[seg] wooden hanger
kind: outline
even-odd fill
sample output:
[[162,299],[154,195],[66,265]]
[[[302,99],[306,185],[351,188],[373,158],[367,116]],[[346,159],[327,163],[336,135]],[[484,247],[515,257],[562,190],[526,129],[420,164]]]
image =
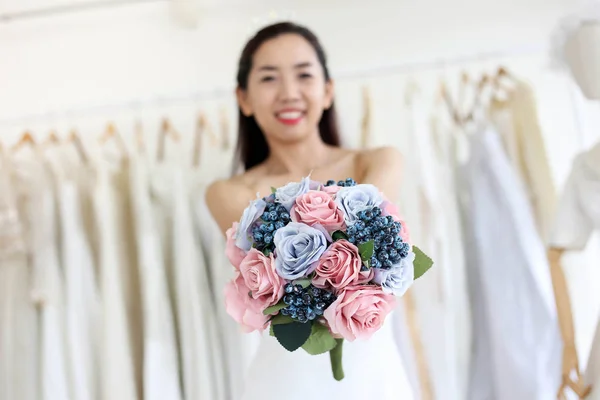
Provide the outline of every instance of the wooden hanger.
[[57,135],[55,130],[51,130],[49,134],[45,141],[44,140],[43,145],[48,145],[52,144],[56,145],[60,143],[60,140],[58,136]]
[[128,152],[126,146],[122,137],[112,122],[109,122],[106,127],[104,133],[100,136],[99,141],[102,146],[109,140],[112,139],[116,141],[118,147],[121,152],[123,157],[128,158]]
[[441,79],[439,89],[439,94],[438,96],[442,99],[446,106],[446,108],[455,124],[462,125],[462,119],[452,100],[445,81]]
[[179,142],[180,138],[179,134],[175,131],[170,122],[167,118],[164,118],[162,122],[158,140],[159,142],[157,148],[157,161],[161,161],[164,159],[165,147],[165,142],[166,136],[170,136],[174,142]]
[[[561,259],[565,249],[554,248],[550,248],[547,253],[547,257],[550,265],[550,269],[561,336],[563,343],[562,371],[561,373],[562,381],[557,396],[559,400],[566,400],[567,398],[565,391],[569,388],[577,395],[579,399],[584,399],[589,395],[592,389],[590,385],[586,386],[580,371],[576,345],[571,302],[566,281],[561,263]],[[571,378],[574,372],[576,381]]]
[[81,139],[79,135],[75,129],[73,129],[70,133],[68,138],[68,142],[73,144],[82,162],[82,163],[87,164],[89,159],[86,152]]
[[17,143],[16,143],[12,146],[11,151],[12,153],[16,153],[26,145],[31,147],[37,151],[38,147],[38,145],[36,141],[30,131],[25,131]]
[[194,140],[192,160],[192,166],[197,167],[200,163],[202,148],[202,136],[205,134],[206,130],[207,123],[205,114],[201,111],[196,122],[196,127],[195,131]]
[[229,122],[226,108],[222,107],[220,110],[220,118],[221,140],[221,146],[222,150],[228,150],[230,147],[230,135]]
[[143,126],[140,120],[136,120],[134,128],[135,132],[137,151],[138,150],[139,154],[145,154],[145,144],[143,130]]

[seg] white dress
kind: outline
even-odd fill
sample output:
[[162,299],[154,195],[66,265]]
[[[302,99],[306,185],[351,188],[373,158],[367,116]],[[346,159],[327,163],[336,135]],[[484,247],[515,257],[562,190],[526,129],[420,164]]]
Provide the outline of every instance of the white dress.
[[283,398],[289,400],[302,400],[307,398],[324,399],[362,400],[366,399],[389,400],[411,400],[415,398],[402,361],[397,349],[391,322],[393,314],[389,314],[382,328],[366,341],[357,340],[353,342],[344,341],[342,359],[345,376],[343,380],[338,382],[332,377],[329,353],[313,356],[300,349],[290,352],[283,348],[275,338],[264,332],[255,356],[249,367],[241,400],[274,400]]
[[143,369],[144,399],[151,400],[160,400],[167,399],[178,400],[182,399],[174,318],[169,294],[167,276],[165,268],[165,260],[157,223],[157,218],[152,207],[150,175],[146,161],[140,158],[131,159],[130,181],[133,221],[134,219],[143,309],[144,342],[144,365]]
[[131,275],[131,271],[135,265],[132,261],[134,256],[131,242],[126,239],[127,224],[126,210],[123,205],[123,196],[126,191],[116,186],[119,181],[123,182],[124,174],[111,171],[105,163],[98,163],[97,168],[97,176],[94,191],[94,205],[95,221],[98,232],[100,289],[102,300],[102,324],[100,344],[100,388],[102,400],[134,400],[142,398],[136,387],[134,353],[128,315],[128,295],[127,291],[129,279],[122,278]]
[[32,267],[29,261],[27,231],[30,226],[30,217],[27,206],[32,198],[29,188],[15,187],[14,165],[0,157],[0,231],[0,399],[5,400],[19,399],[26,400],[40,400],[39,333],[38,311],[31,295],[34,284]]
[[68,341],[68,352],[71,392],[74,399],[83,400],[93,400],[99,398],[98,359],[99,355],[100,301],[90,235],[85,223],[86,200],[89,196],[89,183],[94,181],[93,170],[79,167],[71,170],[74,174],[59,182],[59,206],[61,225],[60,234],[61,250],[65,284],[66,330]]
[[170,284],[171,301],[174,306],[174,315],[176,321],[184,399],[208,399],[215,400],[224,399],[224,384],[222,380],[223,373],[220,358],[221,345],[219,339],[215,308],[203,256],[201,245],[196,236],[189,193],[190,191],[188,170],[187,166],[164,163],[155,167],[152,173],[152,187],[154,214],[158,219],[167,276]]
[[[551,237],[550,244],[555,247],[578,251],[583,250],[589,242],[593,232],[600,230],[600,142],[591,149],[577,156],[574,162],[560,201],[554,228]],[[585,374],[586,383],[592,385],[592,391],[589,400],[600,400],[600,323],[596,330]],[[597,268],[600,264],[597,257],[595,262]]]
[[73,398],[70,392],[70,384],[68,372],[66,317],[66,307],[64,287],[64,278],[59,256],[58,241],[56,237],[58,224],[56,188],[62,179],[62,170],[55,166],[52,175],[48,173],[39,176],[37,182],[38,188],[39,204],[32,203],[30,210],[35,225],[31,228],[33,264],[37,274],[41,298],[41,321],[42,335],[40,364],[42,369],[42,389],[41,400],[65,400]]
[[[405,151],[406,171],[414,171],[403,187],[403,193],[412,241],[417,244],[435,261],[435,267],[428,271],[426,278],[416,281],[412,289],[418,308],[418,317],[424,351],[432,383],[433,399],[460,400],[465,398],[470,350],[470,313],[462,236],[458,222],[460,218],[452,176],[450,172],[454,160],[450,157],[448,145],[436,136],[439,121],[428,118],[428,108],[413,95],[408,104],[410,114],[407,119],[411,123],[408,147],[411,151]],[[443,132],[446,138],[450,138],[450,132]]]
[[470,141],[471,156],[464,173],[468,201],[464,205],[468,234],[467,243],[474,326],[474,349],[469,399],[512,400],[545,400],[555,398],[560,382],[560,367],[562,348],[549,269],[544,246],[538,234],[531,208],[527,200],[525,189],[508,160],[497,133],[489,128],[474,134]]

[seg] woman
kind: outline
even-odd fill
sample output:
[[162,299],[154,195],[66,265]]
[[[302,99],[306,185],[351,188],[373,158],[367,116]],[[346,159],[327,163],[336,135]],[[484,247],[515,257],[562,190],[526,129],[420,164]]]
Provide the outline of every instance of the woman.
[[[239,122],[238,153],[244,172],[229,179],[214,182],[207,190],[207,206],[223,232],[239,219],[245,207],[259,193],[261,197],[269,195],[272,187],[282,186],[291,181],[297,181],[311,173],[312,178],[319,181],[342,180],[350,177],[361,183],[371,183],[378,187],[393,201],[397,200],[402,169],[401,156],[393,147],[359,151],[341,148],[337,130],[334,103],[334,86],[327,67],[325,54],[315,35],[305,28],[291,23],[280,23],[263,28],[246,45],[241,56],[237,78],[237,98],[239,106]],[[391,327],[387,324],[368,342],[354,342],[344,344],[344,359],[345,379],[340,382],[334,380],[331,373],[328,355],[311,356],[303,351],[289,352],[282,348],[275,339],[264,333],[255,359],[249,368],[243,400],[265,400],[278,398],[297,399],[309,398],[322,399],[413,399],[412,393],[394,341]]]

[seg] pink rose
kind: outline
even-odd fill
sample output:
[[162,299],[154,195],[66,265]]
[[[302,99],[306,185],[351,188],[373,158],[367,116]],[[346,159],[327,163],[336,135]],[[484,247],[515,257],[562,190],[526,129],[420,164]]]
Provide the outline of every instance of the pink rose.
[[259,308],[262,311],[268,307],[275,304],[283,297],[285,281],[276,273],[274,259],[272,254],[268,257],[258,250],[253,248],[248,253],[241,263],[239,268],[245,285],[251,293],[252,298]]
[[347,286],[361,284],[369,282],[373,277],[373,270],[361,271],[362,263],[357,247],[346,240],[340,240],[333,243],[320,258],[318,263],[312,283],[316,287],[326,289],[332,288],[339,290]]
[[400,222],[401,225],[400,236],[402,238],[403,242],[410,243],[410,233],[407,225],[404,220],[400,219],[400,213],[398,207],[393,203],[387,200],[385,200],[381,203],[380,207],[382,211],[382,215],[385,216],[391,215],[395,222]]
[[226,311],[235,321],[241,325],[242,329],[246,334],[256,330],[263,331],[269,317],[263,315],[259,302],[257,302],[248,295],[250,290],[246,285],[244,279],[240,273],[237,273],[237,277],[225,286],[225,299]]
[[235,245],[235,235],[237,231],[239,223],[238,222],[234,222],[231,228],[226,231],[226,248],[225,253],[230,262],[235,268],[239,270],[240,264],[245,257],[246,256],[246,252]]
[[292,221],[304,223],[310,226],[317,224],[323,226],[329,233],[341,229],[345,227],[343,212],[339,209],[331,196],[325,192],[321,191],[310,191],[298,197],[297,197],[294,205],[290,211]]
[[396,300],[395,296],[383,293],[381,287],[369,285],[363,285],[361,286],[349,286],[342,290],[337,295],[337,299],[324,311],[324,316],[333,335],[338,335],[351,342],[358,338],[365,340],[370,338],[375,332],[381,328],[387,315],[392,311],[396,304]]

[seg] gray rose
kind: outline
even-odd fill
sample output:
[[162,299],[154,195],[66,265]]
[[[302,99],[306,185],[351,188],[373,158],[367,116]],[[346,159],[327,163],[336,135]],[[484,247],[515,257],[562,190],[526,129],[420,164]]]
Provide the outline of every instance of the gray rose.
[[258,198],[255,200],[250,202],[250,204],[244,211],[239,223],[235,239],[235,243],[237,247],[245,251],[249,251],[252,247],[251,236],[251,226],[262,216],[267,204],[262,198]]
[[360,184],[355,186],[342,188],[337,192],[335,201],[336,201],[337,206],[344,212],[345,222],[349,224],[359,219],[357,215],[360,211],[380,205],[384,201],[379,190],[374,185],[368,184]]
[[297,197],[304,194],[310,190],[311,181],[309,177],[305,177],[299,182],[291,182],[284,186],[277,189],[275,193],[276,201],[280,203],[289,211],[294,204]]
[[388,271],[380,268],[374,268],[374,274],[373,281],[381,286],[384,293],[398,296],[402,296],[414,282],[414,267],[413,263],[416,255],[411,251],[401,262],[391,267]]
[[320,230],[301,223],[291,222],[284,227],[277,230],[274,236],[275,254],[275,267],[278,274],[283,278],[288,280],[292,280],[307,276],[317,267],[319,259],[328,247],[328,245],[325,235]]

